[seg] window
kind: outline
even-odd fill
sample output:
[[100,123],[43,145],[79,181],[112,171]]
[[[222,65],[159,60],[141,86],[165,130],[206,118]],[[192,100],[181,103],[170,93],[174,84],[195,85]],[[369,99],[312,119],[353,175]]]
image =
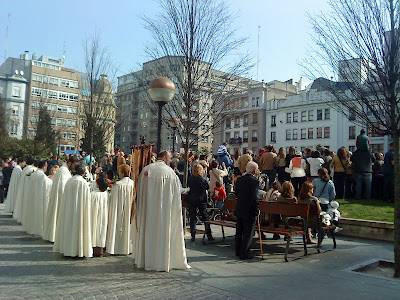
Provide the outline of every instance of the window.
[[257,124],[258,122],[258,114],[257,113],[253,113],[253,124]]
[[356,119],[355,116],[354,112],[352,112],[350,111],[348,115],[348,119],[351,121],[354,121]]
[[67,101],[69,97],[68,96],[66,93],[60,92],[59,93],[58,97],[60,100],[64,100]]
[[349,129],[349,139],[352,140],[356,138],[356,126],[350,126]]
[[255,97],[257,98],[252,98],[252,107],[259,107],[259,97]]
[[41,97],[42,95],[42,89],[37,88],[33,87],[32,86],[31,94],[32,96]]
[[302,111],[301,114],[301,122],[303,122],[307,121],[307,112],[306,111]]
[[276,132],[271,132],[271,142],[275,143],[276,141]]
[[234,138],[237,139],[239,138],[239,134],[241,134],[237,131],[235,131],[234,134]]
[[231,134],[229,133],[231,132],[229,132],[225,134],[225,141],[228,142],[229,142]]
[[19,107],[17,106],[13,106],[12,111],[12,115],[17,116],[19,116]]
[[235,117],[234,123],[234,127],[236,128],[240,127],[240,117]]
[[248,115],[244,115],[243,120],[243,125],[246,126],[248,125],[249,117]]
[[252,140],[253,142],[257,142],[258,138],[257,137],[257,132],[258,131],[254,130],[252,132]]
[[293,140],[297,140],[298,138],[298,130],[297,129],[293,129]]
[[313,121],[313,115],[314,111],[313,110],[309,110],[308,113],[308,121]]
[[13,90],[12,97],[21,97],[21,87],[14,87]]
[[10,129],[10,134],[13,135],[17,135],[18,131],[18,123],[12,123]]
[[59,80],[58,78],[50,77],[49,78],[49,83],[50,85],[54,85],[58,86],[59,84]]
[[140,114],[140,119],[143,119],[143,113]]
[[272,115],[271,118],[271,127],[276,127],[276,115]]
[[322,110],[317,110],[317,120],[322,120]]
[[48,98],[53,99],[57,99],[58,97],[58,93],[56,91],[52,91],[50,89],[48,92]]
[[307,133],[305,128],[304,128],[302,129],[301,130],[301,139],[306,139],[307,137]]
[[330,118],[330,109],[329,108],[324,110],[325,116],[324,115],[325,119],[325,120],[329,120]]
[[286,130],[286,140],[291,140],[292,136],[291,138],[292,131],[290,130]]
[[248,108],[249,104],[248,100],[246,97],[243,101],[243,104],[244,108]]
[[322,128],[320,127],[321,128],[317,128],[317,139],[323,138],[322,137]]
[[293,115],[293,122],[298,122],[298,112],[294,112]]
[[356,148],[355,146],[349,146],[349,151],[353,153],[355,152]]
[[291,123],[292,121],[292,113],[287,113],[287,123]]
[[324,130],[324,138],[330,138],[330,127],[325,127]]
[[244,131],[243,134],[243,142],[246,143],[248,142],[248,131]]
[[228,129],[231,128],[231,119],[229,118],[227,118],[225,123],[225,127]]
[[384,151],[384,144],[371,144],[371,149],[372,149],[374,153],[383,153]]

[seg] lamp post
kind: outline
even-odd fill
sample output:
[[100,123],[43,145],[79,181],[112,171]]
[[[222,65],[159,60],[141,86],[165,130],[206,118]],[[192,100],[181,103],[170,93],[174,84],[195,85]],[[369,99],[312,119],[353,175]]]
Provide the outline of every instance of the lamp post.
[[158,106],[158,119],[157,142],[157,151],[160,152],[162,147],[161,138],[162,111],[162,107],[168,102],[173,99],[175,92],[175,86],[173,82],[169,78],[165,77],[161,77],[154,79],[151,83],[149,87],[149,93],[150,97]]
[[173,117],[169,122],[169,124],[173,131],[173,140],[172,151],[174,154],[175,150],[175,144],[176,134],[176,130],[178,126],[179,122],[179,119],[175,117]]

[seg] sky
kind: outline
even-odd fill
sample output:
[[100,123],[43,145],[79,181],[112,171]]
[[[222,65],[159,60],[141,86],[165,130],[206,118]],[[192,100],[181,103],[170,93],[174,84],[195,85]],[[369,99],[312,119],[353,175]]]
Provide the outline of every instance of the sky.
[[[160,6],[153,0],[55,0],[0,0],[0,64],[5,60],[6,36],[6,28],[8,23],[7,57],[19,57],[26,49],[31,53],[59,58],[65,53],[66,59],[65,67],[83,70],[83,57],[82,42],[97,30],[101,36],[102,44],[108,48],[114,62],[118,67],[118,76],[139,69],[141,64],[148,60],[144,50],[147,43],[151,42],[150,34],[144,29],[140,16],[154,17]],[[249,76],[255,79],[269,81],[277,79],[283,81],[292,78],[297,79],[305,75],[299,62],[307,56],[307,50],[312,43],[312,31],[306,15],[329,10],[327,0],[226,0],[232,11],[237,13],[238,17],[232,26],[239,27],[239,36],[248,36],[248,42],[243,48],[257,60],[257,46],[258,26],[260,26],[259,68],[258,79],[256,66]]]

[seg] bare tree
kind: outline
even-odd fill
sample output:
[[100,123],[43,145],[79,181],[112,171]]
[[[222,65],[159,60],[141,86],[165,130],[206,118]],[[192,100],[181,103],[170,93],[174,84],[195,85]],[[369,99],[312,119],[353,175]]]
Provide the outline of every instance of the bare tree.
[[[304,66],[309,76],[314,78],[321,76],[327,78],[328,72],[333,72],[340,83],[334,83],[328,80],[326,86],[336,98],[338,104],[337,109],[349,117],[353,117],[355,122],[362,124],[374,132],[384,135],[392,135],[394,147],[394,162],[395,240],[394,248],[395,260],[395,277],[400,277],[400,172],[399,149],[400,121],[400,0],[346,0],[330,0],[331,12],[309,17],[315,34],[314,38],[316,46],[311,52],[310,58],[305,61]],[[344,88],[338,88],[339,84]]]
[[[233,27],[235,14],[231,13],[224,1],[208,0],[159,0],[161,11],[154,19],[147,17],[142,18],[145,23],[145,28],[149,30],[153,38],[153,43],[146,48],[146,52],[153,60],[154,68],[148,74],[143,74],[142,80],[147,84],[153,79],[159,76],[168,76],[173,80],[177,88],[175,99],[166,105],[166,114],[163,118],[164,125],[173,117],[179,118],[181,125],[176,132],[182,141],[186,156],[191,146],[197,145],[200,137],[211,137],[213,129],[218,127],[224,119],[222,112],[224,100],[231,93],[240,88],[247,86],[252,81],[239,76],[246,74],[251,67],[249,55],[240,54],[241,47],[245,44],[246,38],[237,37],[237,29]],[[155,115],[157,110],[156,106],[149,98],[148,105]],[[186,159],[185,170],[185,184],[187,179],[188,164]]]
[[112,63],[109,52],[106,47],[102,46],[99,34],[96,32],[83,42],[84,58],[84,71],[81,82],[82,97],[80,101],[79,113],[82,124],[79,129],[84,131],[84,136],[82,140],[82,149],[88,153],[90,157],[90,168],[94,154],[100,155],[102,151],[107,150],[106,146],[113,141],[115,129],[115,113],[116,107],[114,101],[114,89],[108,77],[114,78],[116,70]]

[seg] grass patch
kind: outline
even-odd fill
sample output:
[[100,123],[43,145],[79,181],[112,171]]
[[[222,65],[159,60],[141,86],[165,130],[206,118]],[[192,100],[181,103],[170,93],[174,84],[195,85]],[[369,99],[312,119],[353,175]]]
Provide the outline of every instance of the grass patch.
[[392,203],[383,202],[383,200],[378,200],[374,199],[368,200],[343,199],[336,200],[340,203],[339,211],[341,212],[341,216],[345,218],[349,218],[369,220],[390,222],[394,222],[394,204]]

